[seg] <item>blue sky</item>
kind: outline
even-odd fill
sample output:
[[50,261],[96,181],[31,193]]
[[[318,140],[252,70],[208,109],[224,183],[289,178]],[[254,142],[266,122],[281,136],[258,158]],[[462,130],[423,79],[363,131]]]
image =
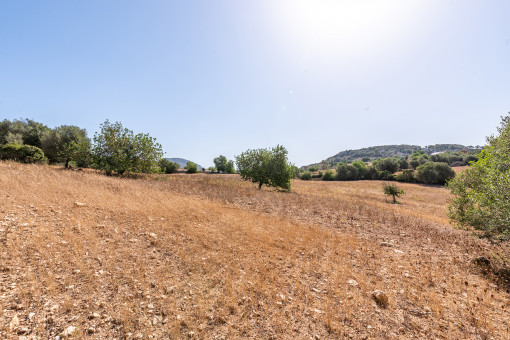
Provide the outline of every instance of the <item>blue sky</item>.
[[167,157],[183,157],[208,167],[219,153],[231,158],[247,149],[284,145],[289,151],[289,159],[298,166],[318,162],[342,150],[387,144],[407,144],[426,145],[440,143],[483,144],[486,136],[496,132],[500,117],[510,111],[510,0],[461,1],[432,0],[400,1],[369,0],[349,1],[320,0],[184,1],[19,1],[0,2],[0,119],[30,118],[52,127],[69,123],[85,128],[91,137],[105,119],[121,122],[136,133],[148,133],[162,144]]

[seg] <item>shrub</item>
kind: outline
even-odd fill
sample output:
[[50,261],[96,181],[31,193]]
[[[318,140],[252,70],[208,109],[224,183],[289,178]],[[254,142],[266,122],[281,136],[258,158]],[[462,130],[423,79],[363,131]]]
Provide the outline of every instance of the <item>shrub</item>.
[[472,227],[483,232],[483,236],[501,240],[510,240],[510,122],[510,114],[503,118],[501,125],[498,129],[499,135],[487,138],[488,146],[478,155],[479,160],[469,168],[462,172],[449,182],[448,186],[454,196],[448,209],[450,218],[461,226],[467,228]]
[[335,178],[334,174],[332,170],[326,170],[322,177],[323,182],[324,181],[333,181]]
[[312,175],[310,171],[306,171],[302,173],[300,178],[303,180],[310,180],[312,179]]
[[159,163],[159,164],[161,171],[162,172],[166,174],[170,174],[178,172],[178,171],[180,167],[178,163],[169,161],[168,159],[163,158]]
[[336,168],[336,179],[342,181],[353,180],[357,180],[358,178],[358,168],[351,164],[341,163],[339,163]]
[[198,171],[198,167],[196,163],[189,161],[188,161],[185,167],[186,171],[186,173],[190,174],[197,173]]
[[374,165],[378,171],[387,171],[392,173],[392,174],[399,170],[400,168],[400,164],[398,159],[396,158],[384,158],[374,161]]
[[15,143],[11,143],[0,147],[0,158],[3,160],[12,160],[24,163],[46,163],[47,161],[43,151],[39,148],[34,146],[28,145],[20,145]]
[[398,181],[405,182],[415,182],[414,171],[415,170],[410,169],[406,169],[404,170],[396,176],[396,180]]
[[386,170],[382,171],[378,171],[377,174],[378,179],[383,180],[392,181],[396,179],[394,174],[390,171]]
[[416,174],[415,176],[417,181],[427,184],[436,184],[443,185],[449,180],[455,177],[455,173],[451,167],[446,163],[427,162],[416,169]]
[[318,179],[322,178],[323,175],[322,171],[318,171],[317,174],[312,174],[312,178],[320,178]]

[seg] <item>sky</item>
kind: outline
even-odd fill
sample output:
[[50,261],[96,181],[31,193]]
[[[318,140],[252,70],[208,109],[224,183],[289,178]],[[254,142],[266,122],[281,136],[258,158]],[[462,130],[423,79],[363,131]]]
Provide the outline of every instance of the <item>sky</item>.
[[85,128],[91,138],[105,120],[118,121],[135,133],[148,133],[162,145],[166,157],[182,157],[208,167],[220,153],[230,159],[246,150],[284,145],[289,152],[289,160],[299,166],[315,163],[344,150],[387,144],[427,145],[444,143],[483,145],[487,136],[495,133],[501,119],[510,109],[510,1],[506,0],[393,0],[311,0],[119,1],[108,0],[66,1],[0,1],[0,119],[30,118],[48,126],[73,125]]

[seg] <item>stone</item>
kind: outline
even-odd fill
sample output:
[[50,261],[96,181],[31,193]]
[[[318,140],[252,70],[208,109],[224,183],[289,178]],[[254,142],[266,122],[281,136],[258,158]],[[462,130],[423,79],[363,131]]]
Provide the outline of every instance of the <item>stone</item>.
[[86,203],[76,201],[75,203],[74,201],[74,206],[78,207],[82,207],[86,206]]
[[69,337],[75,334],[77,330],[75,326],[69,326],[61,333],[61,337]]
[[378,305],[384,308],[386,308],[389,304],[389,300],[387,296],[383,291],[379,290],[375,290],[372,294],[373,299],[375,300]]
[[380,245],[384,247],[393,247],[394,245],[392,243],[386,242],[381,242]]
[[12,333],[20,324],[19,318],[16,314],[11,320],[11,322],[9,324],[9,328]]
[[359,285],[357,281],[353,279],[349,279],[348,282],[349,285],[353,286],[357,286]]

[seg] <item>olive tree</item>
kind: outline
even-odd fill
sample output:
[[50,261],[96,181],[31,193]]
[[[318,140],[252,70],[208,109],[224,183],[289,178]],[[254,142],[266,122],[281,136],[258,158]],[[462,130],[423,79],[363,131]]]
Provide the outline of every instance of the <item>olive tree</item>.
[[290,190],[291,186],[291,180],[294,176],[294,168],[288,161],[287,157],[288,151],[282,146],[279,145],[271,149],[260,149],[248,150],[236,157],[236,165],[242,179],[251,181],[258,184],[259,190],[264,185],[277,188],[281,188],[285,190]]

